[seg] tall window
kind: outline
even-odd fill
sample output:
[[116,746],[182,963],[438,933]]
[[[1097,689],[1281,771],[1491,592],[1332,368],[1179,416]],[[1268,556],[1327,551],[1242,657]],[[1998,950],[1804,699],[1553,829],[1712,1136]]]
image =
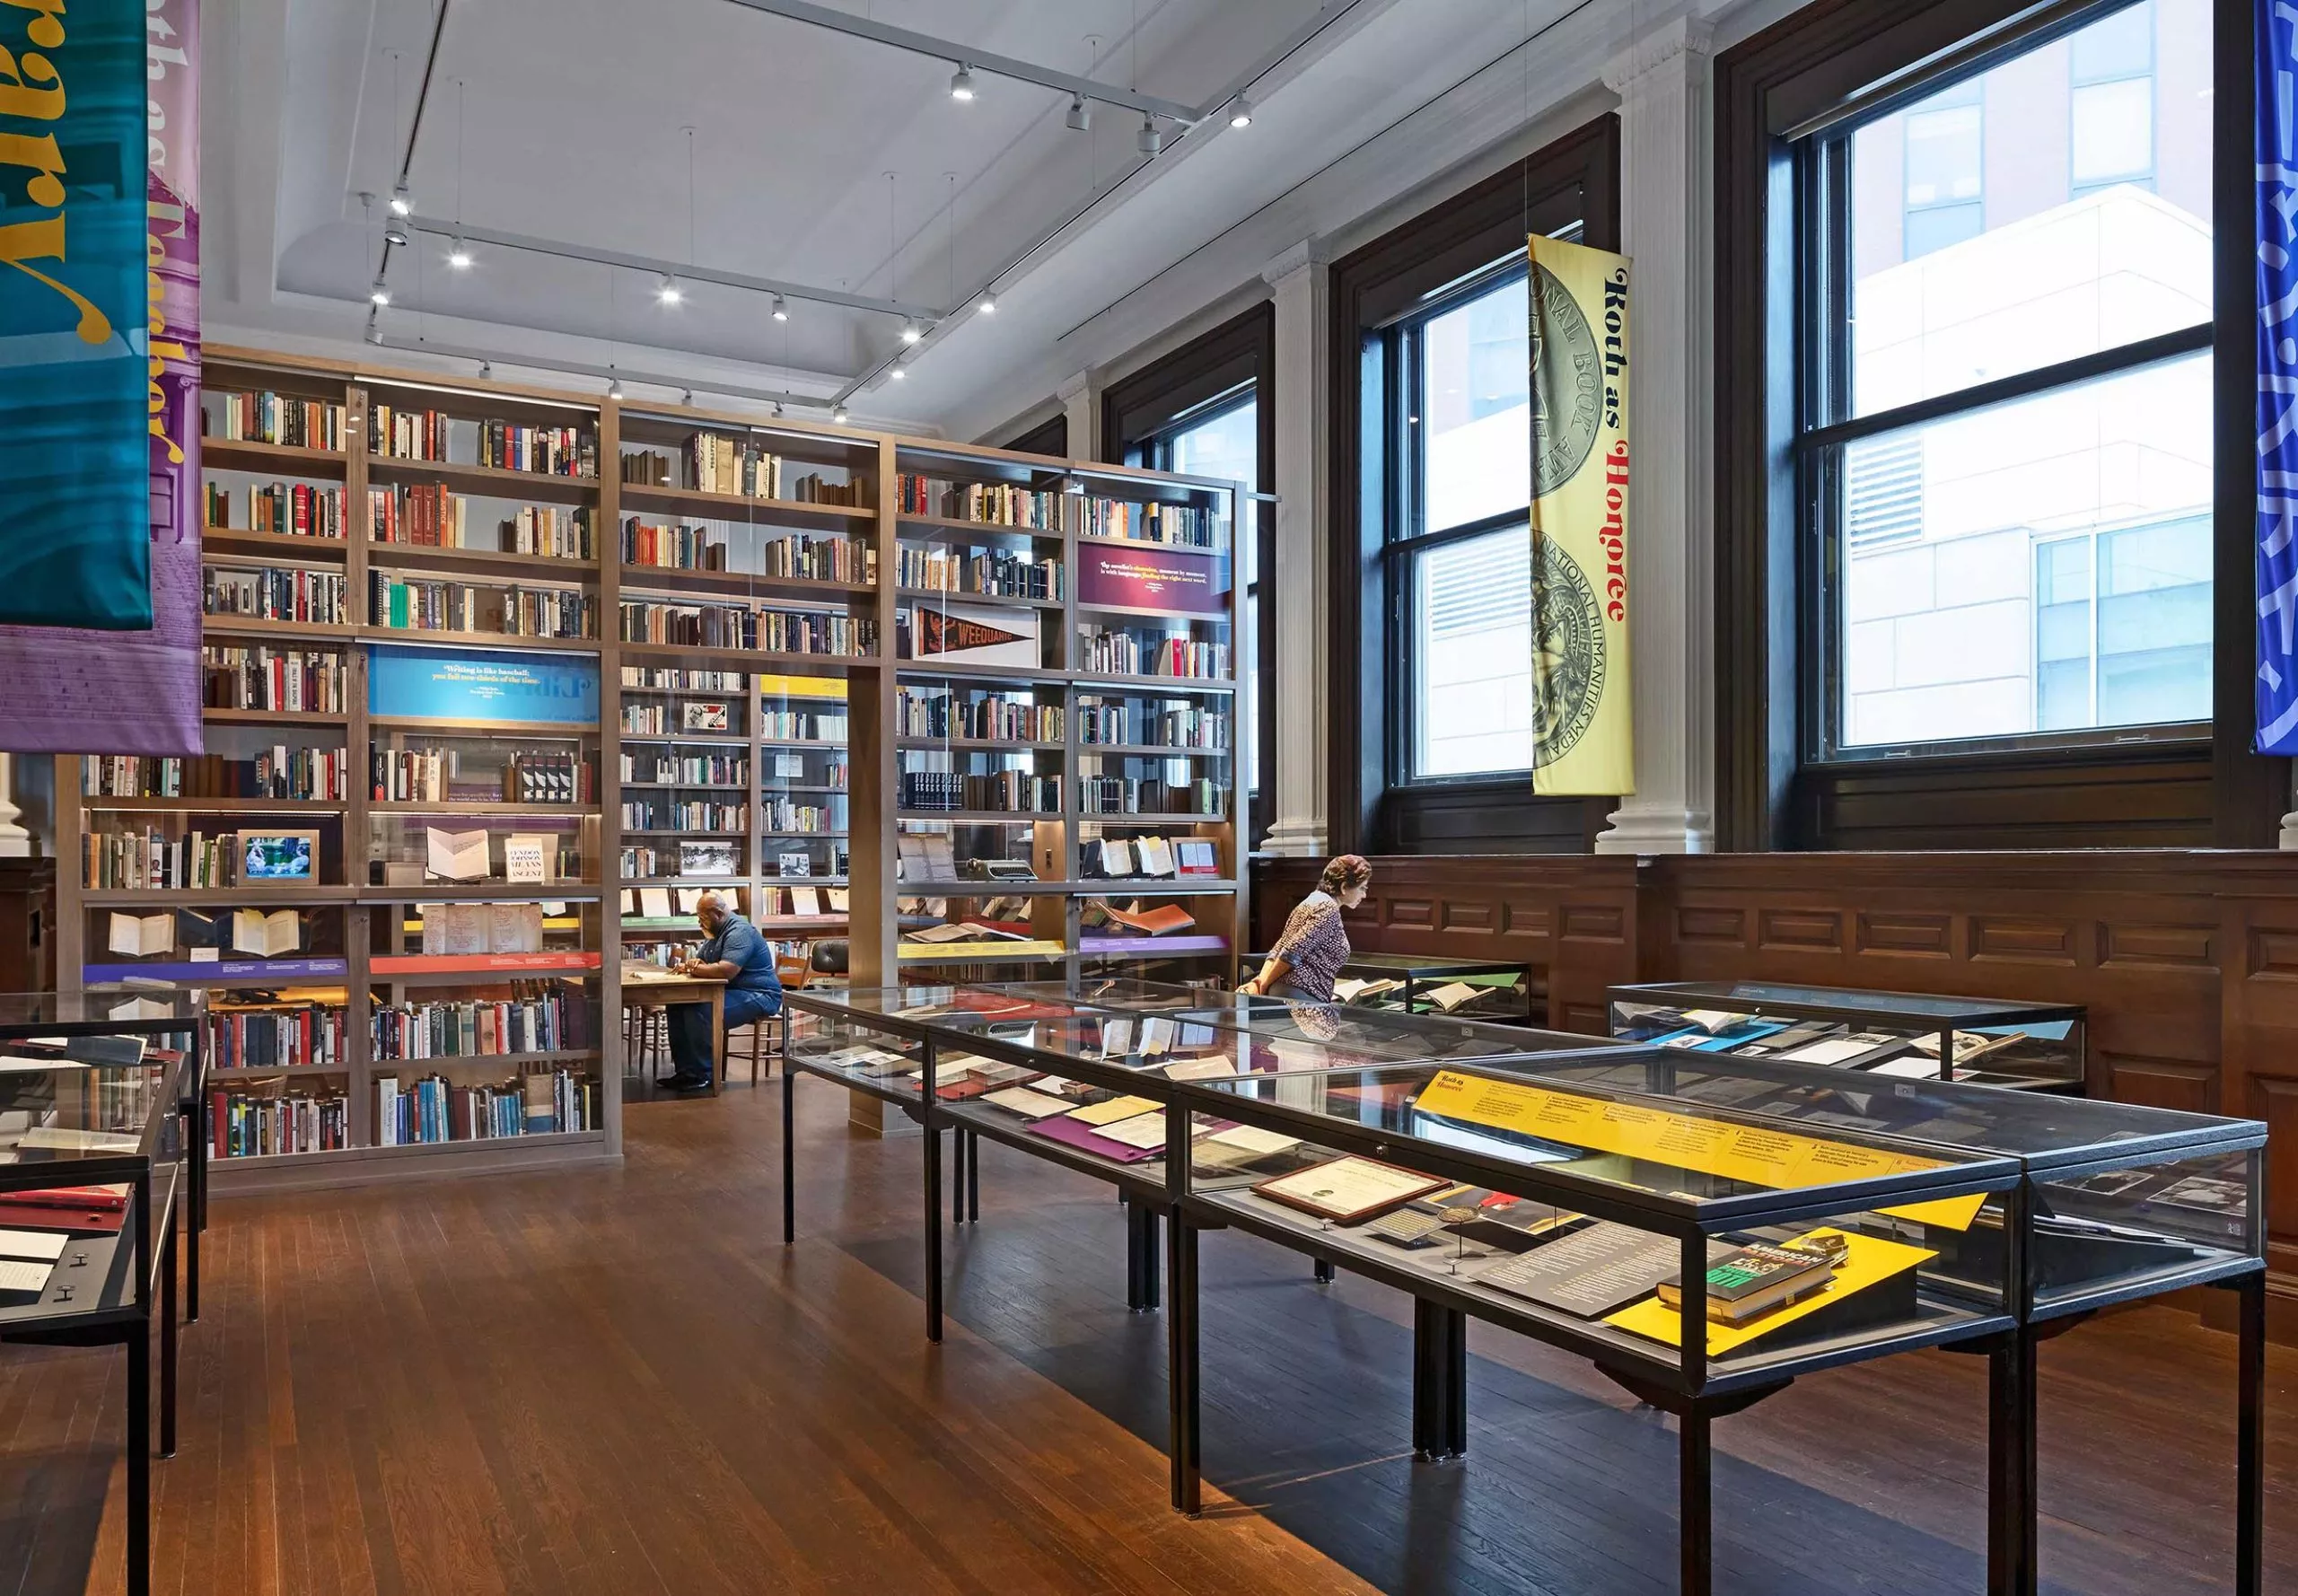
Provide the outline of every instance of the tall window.
[[1798,445],[1811,525],[1802,583],[1821,649],[1806,715],[1810,758],[1848,759],[2150,734],[2194,735],[2211,713],[2211,220],[2207,180],[2180,184],[2177,196],[2150,192],[2157,140],[2208,153],[2210,0],[2145,0],[2094,11],[2059,32],[2030,38],[1954,83],[1925,85],[1921,98],[1811,135],[1799,151],[1809,371]]
[[1397,381],[1389,406],[1399,464],[1387,548],[1390,592],[1398,595],[1397,642],[1404,668],[1399,750],[1404,782],[1443,781],[1528,771],[1533,746],[1529,510],[1531,412],[1526,275],[1521,260],[1512,259],[1429,296],[1388,331]]
[[[1251,486],[1259,480],[1259,414],[1255,389],[1248,382],[1241,390],[1221,395],[1181,417],[1158,439],[1154,452],[1156,468],[1180,473],[1235,479]],[[1267,712],[1260,690],[1260,630],[1263,621],[1258,537],[1252,533],[1259,518],[1259,505],[1249,501],[1239,507],[1239,525],[1234,531],[1234,578],[1241,593],[1239,636],[1234,640],[1242,702],[1254,706],[1256,715]],[[1261,792],[1259,735],[1246,736],[1241,732],[1241,790],[1257,799]]]

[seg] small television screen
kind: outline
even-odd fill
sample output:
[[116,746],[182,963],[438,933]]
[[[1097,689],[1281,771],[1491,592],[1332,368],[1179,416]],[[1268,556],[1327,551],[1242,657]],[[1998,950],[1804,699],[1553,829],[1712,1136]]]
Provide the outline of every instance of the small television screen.
[[309,882],[316,881],[319,835],[314,831],[241,831],[239,836],[242,883],[250,884],[271,882]]

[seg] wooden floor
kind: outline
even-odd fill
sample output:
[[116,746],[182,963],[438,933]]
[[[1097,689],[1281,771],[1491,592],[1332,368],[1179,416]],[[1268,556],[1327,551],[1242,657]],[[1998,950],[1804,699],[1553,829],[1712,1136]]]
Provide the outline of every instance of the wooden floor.
[[[1166,1509],[1162,1320],[1125,1312],[1122,1215],[1104,1188],[985,1144],[983,1219],[952,1244],[952,1335],[938,1350],[921,1337],[916,1141],[850,1138],[839,1092],[801,1083],[801,1243],[778,1245],[778,1091],[632,1107],[624,1168],[217,1203],[210,1232],[206,1318],[187,1333],[182,1452],[157,1468],[157,1590],[200,1594],[363,1592],[1294,1592],[1662,1593],[1674,1589],[1673,1439],[1666,1424],[1574,1361],[1476,1329],[1469,1460],[1434,1467],[1408,1457],[1408,1303],[1358,1281],[1320,1288],[1297,1257],[1226,1233],[1204,1243],[1206,1515],[1186,1521]],[[1718,1428],[1718,1588],[1751,1596],[1973,1592],[1983,1588],[1982,1363],[1934,1353],[1811,1379]],[[2148,1309],[2087,1327],[2043,1348],[2045,1588],[2055,1592],[2176,1596],[2231,1586],[2232,1342],[2174,1311]],[[117,1353],[0,1350],[0,1596],[121,1590],[121,1364]],[[2269,1589],[2298,1592],[2298,1361],[2277,1348],[2271,1364]]]

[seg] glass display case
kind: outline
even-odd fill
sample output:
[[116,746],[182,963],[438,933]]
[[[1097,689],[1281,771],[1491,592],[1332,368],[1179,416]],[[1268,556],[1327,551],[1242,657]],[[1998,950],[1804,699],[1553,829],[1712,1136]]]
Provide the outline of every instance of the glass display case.
[[1608,993],[1614,1035],[1676,1048],[1749,1057],[1770,1057],[1895,1078],[1943,1080],[2050,1092],[2081,1092],[2085,1079],[2086,1022],[2082,1006],[1922,994],[1869,991],[1761,981],[1694,981],[1614,987]]
[[[1351,1007],[1408,1013],[1431,1013],[1532,1023],[1537,1016],[1530,969],[1521,962],[1451,959],[1433,956],[1370,951],[1351,953],[1335,985],[1334,999]],[[1248,954],[1243,965],[1248,975],[1256,973],[1269,955],[1261,952]]]

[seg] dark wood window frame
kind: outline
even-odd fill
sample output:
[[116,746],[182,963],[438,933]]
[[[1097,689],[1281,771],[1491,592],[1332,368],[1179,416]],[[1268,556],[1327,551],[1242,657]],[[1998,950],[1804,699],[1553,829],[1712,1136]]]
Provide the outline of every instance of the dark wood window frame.
[[[1331,566],[1329,655],[1334,711],[1329,725],[1329,832],[1331,849],[1389,853],[1586,853],[1617,802],[1609,799],[1536,798],[1522,776],[1399,785],[1402,671],[1396,654],[1402,597],[1389,575],[1386,531],[1397,506],[1399,451],[1384,396],[1398,380],[1383,333],[1429,295],[1522,250],[1525,235],[1578,221],[1582,241],[1607,250],[1618,248],[1619,138],[1618,118],[1607,113],[1355,250],[1330,267],[1331,348],[1329,528]],[[1343,709],[1351,688],[1369,713],[1350,715]]]
[[[1102,390],[1102,457],[1110,463],[1157,464],[1145,457],[1165,434],[1218,399],[1250,385],[1256,403],[1258,479],[1248,486],[1259,494],[1275,493],[1276,382],[1274,307],[1266,302],[1242,312]],[[1276,679],[1273,614],[1259,617],[1255,628],[1259,704],[1255,719],[1259,789],[1251,794],[1247,823],[1248,846],[1256,845],[1274,823],[1276,812],[1275,696]],[[1252,537],[1261,593],[1268,593],[1275,557],[1273,506],[1266,501],[1250,501],[1241,514]]]
[[1063,410],[996,446],[1010,451],[1066,459],[1069,457],[1067,416]]
[[2157,846],[2270,846],[2287,787],[2284,762],[2250,754],[2255,667],[2250,424],[2250,17],[2245,0],[2215,0],[2214,13],[2215,407],[2214,707],[2210,742],[1972,752],[1851,767],[1807,763],[1810,672],[1801,667],[1819,646],[1798,570],[1799,490],[1793,455],[1801,378],[1794,153],[1786,136],[1845,105],[1990,55],[2090,7],[2074,2],[2038,7],[2031,0],[1821,0],[1719,57],[1716,66],[1716,802],[1719,846],[1735,851],[1804,847],[2012,848]]

